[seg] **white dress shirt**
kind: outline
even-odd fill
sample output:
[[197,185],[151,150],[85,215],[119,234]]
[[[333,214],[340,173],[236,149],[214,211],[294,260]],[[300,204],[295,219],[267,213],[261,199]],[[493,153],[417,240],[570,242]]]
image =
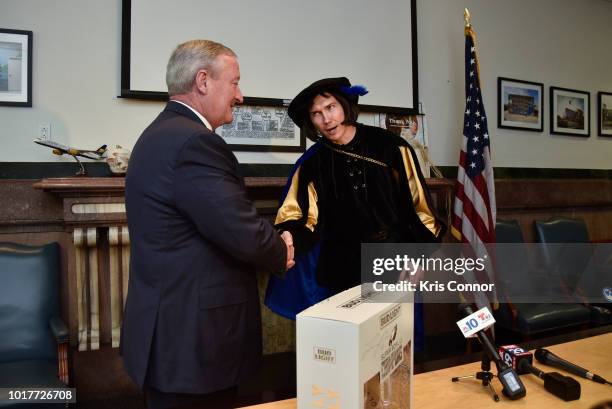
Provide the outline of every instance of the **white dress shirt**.
[[197,115],[197,116],[208,129],[214,132],[211,125],[210,124],[205,117],[189,105],[177,100],[172,100],[170,101],[175,102],[183,105],[188,108]]

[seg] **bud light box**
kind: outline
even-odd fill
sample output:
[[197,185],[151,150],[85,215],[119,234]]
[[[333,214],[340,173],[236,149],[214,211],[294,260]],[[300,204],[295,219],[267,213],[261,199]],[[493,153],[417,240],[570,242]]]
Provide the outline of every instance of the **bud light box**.
[[362,295],[360,286],[356,286],[310,307],[297,315],[297,391],[298,409],[315,408],[339,409],[344,408],[380,408],[407,409],[412,407],[413,343],[413,303],[376,302],[376,294]]

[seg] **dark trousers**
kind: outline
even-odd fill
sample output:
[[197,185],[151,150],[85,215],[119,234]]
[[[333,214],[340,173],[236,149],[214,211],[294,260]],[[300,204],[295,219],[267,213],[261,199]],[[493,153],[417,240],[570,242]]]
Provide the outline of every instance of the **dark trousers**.
[[206,394],[167,393],[158,390],[144,385],[144,391],[145,401],[148,409],[232,409],[236,407],[237,387],[227,389]]

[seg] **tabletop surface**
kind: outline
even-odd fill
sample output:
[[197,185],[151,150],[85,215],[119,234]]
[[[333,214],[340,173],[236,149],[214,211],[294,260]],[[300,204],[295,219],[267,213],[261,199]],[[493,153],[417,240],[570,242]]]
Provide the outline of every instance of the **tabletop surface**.
[[[450,381],[452,377],[473,374],[480,370],[480,363],[476,362],[421,374],[414,376],[413,407],[417,409],[439,409],[498,408],[510,405],[514,408],[554,408],[589,409],[598,403],[612,399],[612,385],[601,384],[572,375],[581,385],[581,397],[577,401],[565,402],[546,391],[543,386],[543,381],[533,375],[522,375],[521,379],[526,387],[527,393],[526,397],[515,401],[510,401],[501,395],[501,385],[498,379],[494,379],[493,384],[501,399],[498,403],[494,402],[488,389],[482,386],[479,381],[469,379],[454,383]],[[558,356],[601,376],[608,380],[612,380],[612,333],[606,334],[547,347]],[[247,407],[251,409],[297,409],[296,398]],[[535,362],[534,365],[546,372],[559,372],[565,375],[571,375],[561,370]]]

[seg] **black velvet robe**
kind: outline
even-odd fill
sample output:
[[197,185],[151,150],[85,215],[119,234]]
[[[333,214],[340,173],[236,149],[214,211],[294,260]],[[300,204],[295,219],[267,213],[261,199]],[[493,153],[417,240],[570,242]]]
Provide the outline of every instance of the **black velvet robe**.
[[[444,229],[444,224],[436,215],[415,154],[407,142],[390,132],[380,128],[357,124],[356,134],[352,141],[345,145],[336,145],[326,141],[320,141],[321,147],[310,157],[304,161],[294,175],[287,195],[277,214],[276,227],[281,230],[289,230],[293,235],[297,252],[305,252],[317,241],[322,240],[316,275],[318,284],[337,292],[361,283],[360,264],[361,243],[376,242],[400,242],[427,243],[439,241]],[[337,149],[371,158],[381,163],[375,163],[332,150]]]

